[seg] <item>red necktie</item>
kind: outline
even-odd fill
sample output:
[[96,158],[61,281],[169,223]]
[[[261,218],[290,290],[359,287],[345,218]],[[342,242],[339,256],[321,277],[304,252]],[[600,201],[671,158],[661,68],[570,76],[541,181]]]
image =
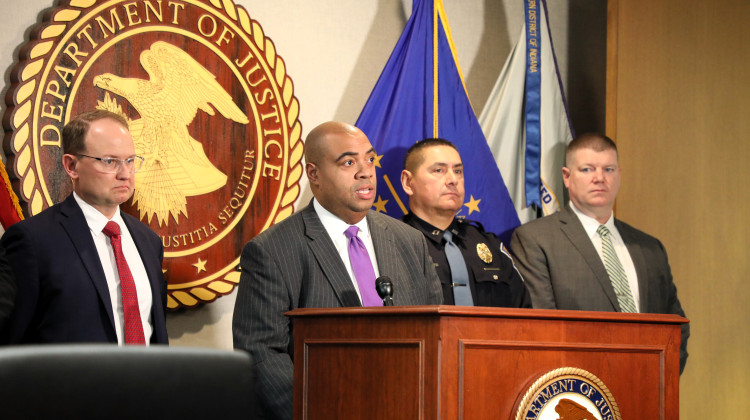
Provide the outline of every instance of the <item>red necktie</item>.
[[145,344],[143,329],[138,302],[137,292],[132,275],[122,250],[121,243],[121,233],[119,225],[113,221],[109,221],[102,232],[110,238],[111,243],[115,258],[119,275],[124,316],[124,326],[125,344]]

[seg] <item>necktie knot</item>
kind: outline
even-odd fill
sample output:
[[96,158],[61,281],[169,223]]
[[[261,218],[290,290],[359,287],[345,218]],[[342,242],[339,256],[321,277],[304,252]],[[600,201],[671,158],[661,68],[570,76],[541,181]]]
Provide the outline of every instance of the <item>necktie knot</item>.
[[113,221],[109,221],[106,225],[102,232],[106,235],[111,239],[114,237],[119,237],[121,233],[120,227],[117,223]]
[[601,237],[605,237],[609,235],[611,233],[605,225],[601,225],[597,228],[597,232]]
[[445,232],[444,230],[443,236],[447,243],[452,243],[452,232],[449,231],[451,230],[446,230]]
[[357,226],[352,225],[347,229],[346,229],[344,233],[347,238],[350,239],[357,236],[359,229]]

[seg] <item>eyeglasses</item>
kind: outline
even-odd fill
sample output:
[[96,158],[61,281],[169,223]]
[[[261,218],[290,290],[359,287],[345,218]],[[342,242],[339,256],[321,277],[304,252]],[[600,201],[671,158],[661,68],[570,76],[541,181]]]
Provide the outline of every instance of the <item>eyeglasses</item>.
[[87,157],[96,160],[99,171],[105,173],[115,173],[119,172],[120,168],[123,167],[131,173],[136,173],[141,169],[145,159],[139,156],[136,156],[125,159],[121,159],[108,157],[103,158],[91,156],[83,154],[77,154],[82,157]]

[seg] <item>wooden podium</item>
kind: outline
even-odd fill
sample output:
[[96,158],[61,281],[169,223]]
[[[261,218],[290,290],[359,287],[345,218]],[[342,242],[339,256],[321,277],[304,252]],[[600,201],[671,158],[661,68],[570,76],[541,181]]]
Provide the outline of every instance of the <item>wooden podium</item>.
[[294,419],[516,419],[518,407],[532,385],[544,375],[561,368],[575,368],[592,374],[608,388],[623,419],[677,419],[679,415],[679,360],[680,326],[686,319],[673,315],[440,306],[415,306],[409,307],[298,309],[288,313],[293,319],[295,347],[294,352]]

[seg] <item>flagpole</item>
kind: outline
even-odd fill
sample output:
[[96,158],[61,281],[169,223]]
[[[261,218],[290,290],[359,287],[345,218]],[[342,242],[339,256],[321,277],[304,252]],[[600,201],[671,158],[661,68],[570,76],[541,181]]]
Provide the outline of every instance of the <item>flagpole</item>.
[[439,82],[438,65],[438,9],[438,5],[442,0],[434,0],[433,3],[433,137],[439,137],[439,104],[438,100],[439,96],[438,87]]

